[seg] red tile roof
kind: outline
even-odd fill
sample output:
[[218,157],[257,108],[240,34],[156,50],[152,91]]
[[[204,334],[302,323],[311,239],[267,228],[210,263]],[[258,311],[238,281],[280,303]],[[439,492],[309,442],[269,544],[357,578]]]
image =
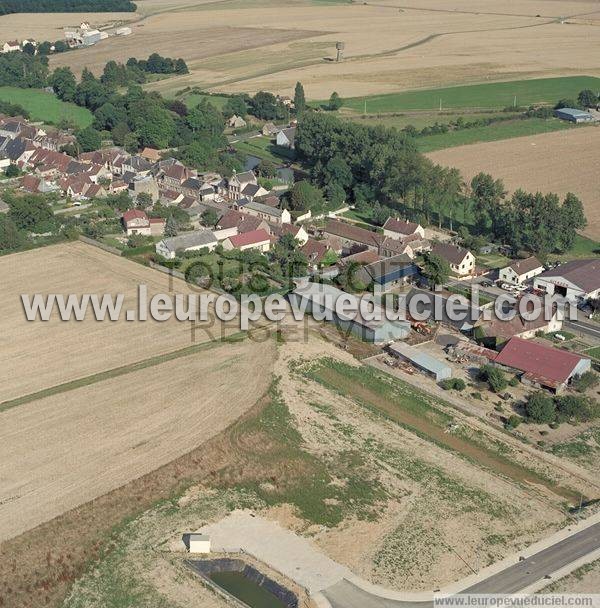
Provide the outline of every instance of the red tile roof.
[[126,223],[131,221],[135,219],[143,219],[148,220],[147,214],[143,211],[138,209],[132,209],[126,211],[123,215],[123,219]]
[[561,384],[567,381],[580,361],[585,358],[570,352],[546,346],[537,342],[525,340],[514,336],[506,344],[496,359],[496,363],[523,371],[532,376],[548,379],[556,383]]
[[379,246],[383,240],[382,235],[339,220],[329,219],[324,229],[325,233],[340,237],[340,238],[375,247]]
[[239,247],[251,245],[260,243],[270,241],[270,236],[264,229],[260,229],[236,235],[229,238],[230,241],[234,247]]

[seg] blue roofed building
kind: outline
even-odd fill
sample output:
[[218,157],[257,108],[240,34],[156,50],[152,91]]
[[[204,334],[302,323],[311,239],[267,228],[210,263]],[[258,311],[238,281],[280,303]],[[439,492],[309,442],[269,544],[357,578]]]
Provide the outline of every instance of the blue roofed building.
[[419,268],[408,255],[403,254],[388,258],[363,266],[358,272],[358,276],[365,284],[373,285],[373,290],[375,294],[381,294],[386,293],[397,287],[413,282],[420,276],[420,272]]
[[561,108],[554,111],[555,116],[563,120],[566,120],[575,123],[590,122],[594,121],[593,115],[588,112],[579,109],[571,108]]
[[408,361],[417,369],[431,376],[438,382],[452,377],[452,369],[448,364],[419,349],[402,342],[397,342],[389,346],[389,351],[394,355],[401,359]]

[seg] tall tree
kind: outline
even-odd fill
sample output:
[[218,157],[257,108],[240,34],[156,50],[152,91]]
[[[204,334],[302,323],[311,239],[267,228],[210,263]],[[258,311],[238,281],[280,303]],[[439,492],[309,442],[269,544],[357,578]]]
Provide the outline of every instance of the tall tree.
[[306,102],[304,89],[303,85],[298,81],[295,86],[294,101],[294,105],[295,109],[298,114],[302,112],[306,109]]

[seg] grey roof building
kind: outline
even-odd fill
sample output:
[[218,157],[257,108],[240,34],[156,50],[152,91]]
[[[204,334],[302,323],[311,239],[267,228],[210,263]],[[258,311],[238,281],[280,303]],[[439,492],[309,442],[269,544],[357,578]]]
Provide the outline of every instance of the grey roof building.
[[168,259],[174,258],[179,251],[185,251],[196,250],[205,248],[214,249],[218,242],[212,231],[208,230],[201,230],[180,235],[170,238],[164,239],[155,245],[157,253]]

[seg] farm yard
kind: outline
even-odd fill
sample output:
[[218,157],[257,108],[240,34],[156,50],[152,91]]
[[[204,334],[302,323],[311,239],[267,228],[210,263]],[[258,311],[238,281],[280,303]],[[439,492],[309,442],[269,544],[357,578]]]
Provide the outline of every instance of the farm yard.
[[600,201],[598,197],[600,190],[600,180],[595,160],[600,152],[599,130],[589,127],[493,142],[476,144],[433,152],[427,156],[436,163],[459,168],[467,181],[481,171],[489,173],[503,180],[507,189],[511,191],[520,188],[530,191],[555,192],[562,196],[570,191],[579,196],[584,204],[589,224],[582,234],[592,239],[600,240]]
[[[508,0],[492,3],[471,0],[449,3],[435,0],[411,8],[396,0],[383,0],[375,5],[360,3],[270,0],[199,2],[195,0],[183,0],[161,3],[154,0],[141,0],[137,14],[69,15],[67,23],[62,15],[19,15],[0,18],[0,35],[60,39],[63,26],[88,19],[98,28],[127,21],[134,31],[131,36],[107,40],[94,47],[52,57],[52,66],[69,65],[79,72],[85,65],[98,72],[109,59],[124,61],[131,56],[146,56],[150,51],[186,59],[192,73],[152,83],[148,87],[167,93],[192,85],[216,91],[253,93],[262,89],[289,95],[297,79],[303,82],[309,99],[326,99],[334,89],[362,112],[363,96],[377,95],[369,112],[391,101],[378,95],[415,89],[471,83],[479,83],[580,74],[598,75],[596,37],[591,35],[600,23],[600,12],[592,1],[520,2],[518,6]],[[345,62],[335,63],[335,41],[345,41]],[[526,103],[529,95],[518,92],[507,92],[505,105],[512,103],[516,93],[519,103]],[[430,100],[428,107],[439,107],[438,98]],[[452,108],[452,99],[443,102]]]
[[52,94],[36,89],[25,89],[14,87],[0,87],[0,101],[19,105],[29,112],[32,120],[46,123],[57,124],[64,120],[73,123],[83,129],[93,123],[93,115],[87,108],[83,108],[74,104],[61,101]]
[[[262,404],[260,413],[235,425],[228,434],[227,452],[234,463],[224,467],[209,479],[160,504],[120,528],[114,541],[117,549],[101,561],[76,583],[64,606],[76,608],[83,599],[89,607],[109,606],[116,589],[129,589],[149,605],[193,593],[190,606],[206,606],[205,592],[182,567],[178,531],[218,521],[234,508],[245,508],[311,539],[324,554],[373,582],[401,590],[429,589],[465,575],[511,553],[564,524],[563,501],[533,484],[521,483],[480,466],[475,459],[464,458],[374,410],[365,392],[373,390],[369,368],[361,368],[351,356],[310,332],[307,341],[299,341],[293,330],[284,332],[274,370],[276,381]],[[363,385],[331,385],[335,368],[366,381]],[[409,403],[388,394],[387,407],[399,410],[423,407],[418,398]],[[454,440],[469,432],[469,423],[460,416],[454,420],[461,428]],[[443,419],[449,413],[437,407],[428,414],[427,420]],[[467,549],[469,565],[457,559],[454,552]],[[401,383],[389,382],[394,391],[406,391]],[[504,451],[507,460],[520,457],[510,450]]]

